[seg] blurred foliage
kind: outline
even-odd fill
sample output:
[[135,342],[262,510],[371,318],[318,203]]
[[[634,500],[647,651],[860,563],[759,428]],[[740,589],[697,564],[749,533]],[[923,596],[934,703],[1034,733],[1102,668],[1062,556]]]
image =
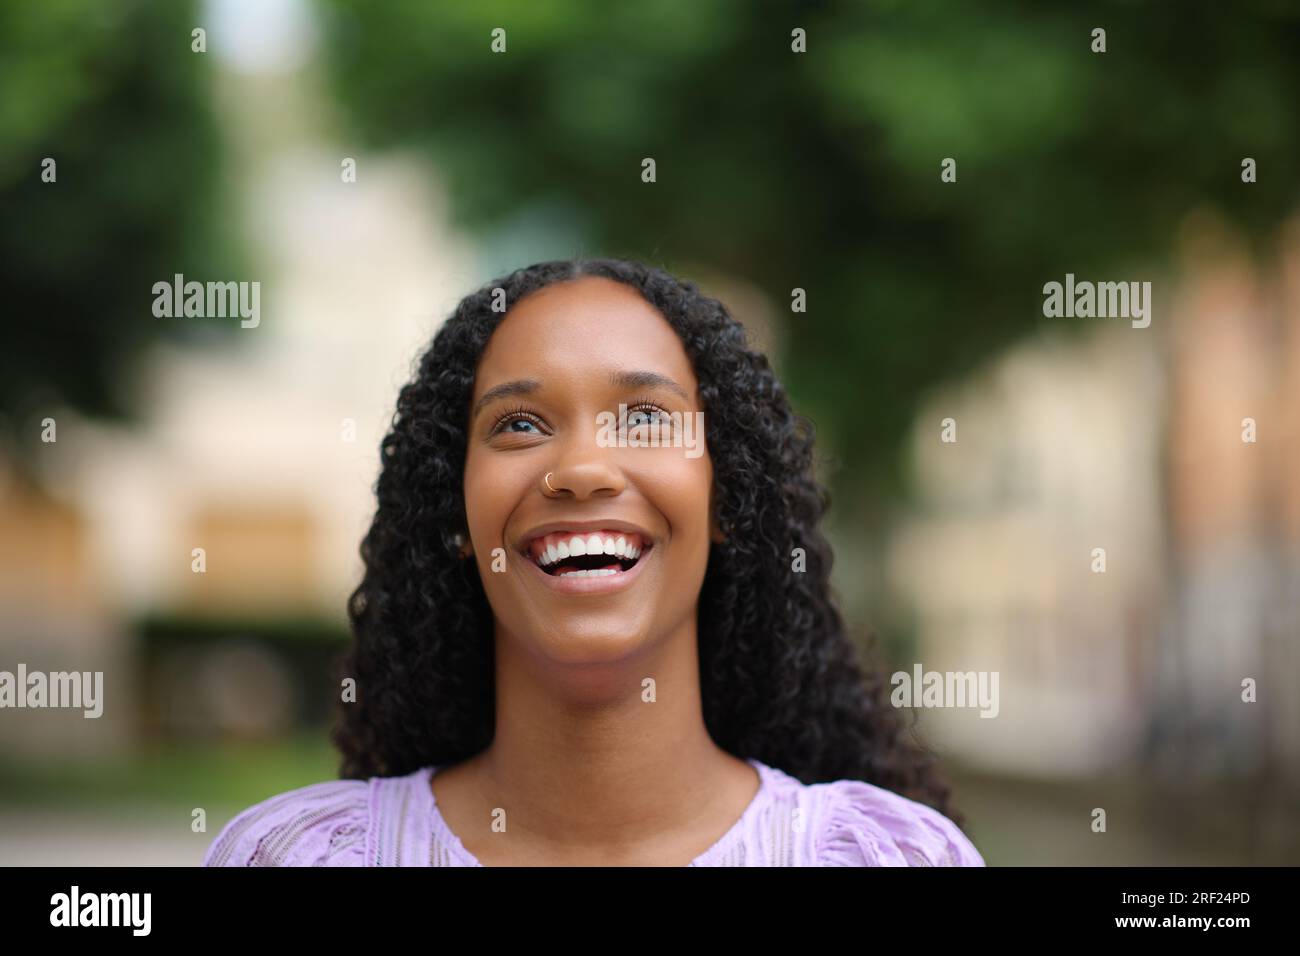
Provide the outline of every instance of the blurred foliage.
[[[1293,91],[1300,88],[1300,4],[1275,0],[1070,4],[826,0],[794,6],[773,0],[477,2],[317,0],[324,27],[323,62],[346,116],[345,142],[376,148],[417,147],[449,184],[456,223],[486,236],[540,209],[562,209],[583,231],[577,243],[557,220],[547,257],[581,253],[638,256],[687,274],[704,267],[755,279],[781,305],[796,286],[808,290],[810,312],[790,315],[780,370],[800,409],[817,422],[852,506],[899,487],[898,447],[926,390],[973,367],[1041,322],[1041,284],[1066,273],[1116,279],[1160,269],[1186,212],[1209,203],[1266,249],[1272,225],[1296,206],[1300,136]],[[179,323],[152,317],[152,284],[178,273],[230,279],[234,218],[223,205],[208,56],[189,50],[197,3],[136,0],[102,4],[0,1],[0,265],[6,310],[0,324],[0,416],[30,440],[52,400],[111,416],[131,409],[132,358],[156,336],[223,336],[233,324]],[[1240,183],[1241,157],[1259,161],[1259,183]],[[39,181],[44,156],[58,159],[58,184]],[[941,184],[940,162],[955,157],[959,181]],[[658,183],[640,182],[641,160],[656,158]],[[808,53],[790,52],[793,27],[807,30]],[[1091,30],[1107,29],[1107,53],[1091,53]],[[491,30],[507,29],[507,54],[491,52]]]
[[[39,419],[65,401],[82,412],[119,417],[132,412],[132,358],[156,338],[223,335],[223,330],[154,318],[152,285],[179,272],[225,279],[233,247],[224,231],[230,219],[219,206],[218,137],[211,113],[207,54],[191,52],[191,29],[197,24],[196,3],[165,0],[121,0],[104,4],[60,0],[0,0],[0,274],[5,303],[0,324],[0,436],[29,445],[40,437]],[[42,162],[48,156],[57,162],[57,182],[41,182]]]
[[[1300,5],[1288,2],[1047,4],[833,0],[815,3],[643,1],[633,4],[485,0],[472,4],[324,0],[329,69],[357,141],[376,148],[418,146],[447,180],[458,224],[489,231],[536,204],[569,208],[589,229],[580,249],[557,237],[553,257],[582,253],[639,256],[671,268],[700,264],[753,278],[782,306],[796,286],[808,290],[809,312],[791,315],[781,370],[800,410],[814,418],[855,504],[900,487],[899,445],[927,388],[974,366],[1041,323],[1041,285],[1068,272],[1105,279],[1136,278],[1164,265],[1175,232],[1188,209],[1210,202],[1260,240],[1296,204],[1300,137],[1294,98],[1300,86]],[[1259,183],[1242,184],[1239,164],[1246,155],[1258,160]],[[940,183],[940,163],[947,156],[958,160],[957,183]],[[792,54],[790,32],[807,29],[808,53]],[[640,182],[641,160],[656,159],[658,183]],[[1091,30],[1107,30],[1107,53],[1091,53]],[[491,30],[507,30],[507,53],[491,52]]]
[[329,745],[327,727],[313,727],[278,741],[197,747],[190,743],[139,744],[128,756],[108,755],[92,760],[70,761],[63,757],[39,761],[0,755],[0,793],[4,794],[3,805],[54,808],[93,806],[98,811],[116,811],[153,806],[224,808],[243,808],[278,793],[337,777],[338,756]]

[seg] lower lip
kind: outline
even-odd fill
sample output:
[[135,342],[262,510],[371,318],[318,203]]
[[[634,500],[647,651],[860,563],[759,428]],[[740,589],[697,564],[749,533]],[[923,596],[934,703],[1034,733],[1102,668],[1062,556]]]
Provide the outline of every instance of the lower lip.
[[534,573],[542,579],[543,583],[555,592],[568,595],[594,595],[614,593],[621,591],[631,586],[658,548],[653,547],[643,551],[641,557],[631,569],[611,575],[601,575],[593,577],[582,577],[574,575],[556,576],[548,574],[532,560],[527,561]]

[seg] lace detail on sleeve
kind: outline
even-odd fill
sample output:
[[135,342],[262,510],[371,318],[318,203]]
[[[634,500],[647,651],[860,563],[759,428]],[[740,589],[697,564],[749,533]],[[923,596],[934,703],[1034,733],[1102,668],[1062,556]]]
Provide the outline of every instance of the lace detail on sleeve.
[[311,785],[270,798],[244,810],[224,827],[205,854],[202,866],[363,866],[369,818],[368,783],[356,780],[334,780]]
[[817,852],[818,866],[985,866],[984,861],[973,845],[951,820],[930,807],[863,781],[841,780],[829,785],[828,809]]

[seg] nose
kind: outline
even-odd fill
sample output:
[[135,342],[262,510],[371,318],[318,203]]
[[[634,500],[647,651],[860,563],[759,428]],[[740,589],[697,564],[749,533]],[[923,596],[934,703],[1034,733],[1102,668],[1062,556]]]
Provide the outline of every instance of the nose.
[[[562,443],[558,454],[548,465],[550,487],[556,490],[557,496],[568,494],[579,500],[597,496],[613,496],[621,493],[626,487],[625,475],[614,459],[618,449],[601,447],[598,429],[594,426],[589,429],[573,429]],[[544,495],[552,496],[543,479],[538,481]]]

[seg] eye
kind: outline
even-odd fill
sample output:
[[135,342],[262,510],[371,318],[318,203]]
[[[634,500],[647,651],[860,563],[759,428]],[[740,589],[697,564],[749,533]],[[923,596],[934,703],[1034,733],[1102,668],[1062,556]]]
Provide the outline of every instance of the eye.
[[671,425],[671,414],[649,399],[641,399],[629,407],[626,423],[630,428],[644,427],[655,425],[660,428]]
[[[540,428],[542,420],[534,413],[525,407],[521,406],[508,411],[498,418],[489,433],[489,438],[499,433],[506,432],[510,434],[533,434],[531,432],[510,427],[521,422]],[[536,434],[542,434],[539,430]]]
[[[541,430],[543,423],[539,416],[526,406],[519,406],[504,413],[495,421],[487,437],[492,437],[500,433],[517,434],[542,434]],[[671,414],[647,398],[638,400],[628,407],[628,414],[624,424],[631,428],[645,428],[651,426],[662,428],[671,426]],[[540,430],[535,432],[513,427],[521,423],[533,426]]]

